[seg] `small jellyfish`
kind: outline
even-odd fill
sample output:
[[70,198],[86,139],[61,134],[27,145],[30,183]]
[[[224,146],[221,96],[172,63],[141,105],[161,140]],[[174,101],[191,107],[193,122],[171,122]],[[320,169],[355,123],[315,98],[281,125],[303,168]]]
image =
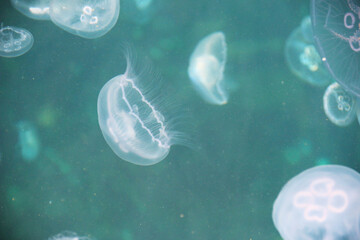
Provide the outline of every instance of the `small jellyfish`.
[[311,0],[311,18],[313,27],[314,39],[316,47],[320,55],[320,57],[335,80],[347,91],[359,97],[360,95],[360,68],[358,67],[360,64],[360,6],[358,0]]
[[353,122],[355,118],[356,114],[356,99],[352,95],[348,93],[337,83],[333,83],[327,88],[323,97],[323,101],[324,109],[326,115],[332,123],[338,126],[347,126]]
[[93,238],[86,236],[78,236],[77,233],[69,231],[64,231],[58,234],[48,238],[48,240],[89,240],[93,239]]
[[351,240],[360,240],[360,174],[350,168],[338,165],[324,165],[311,168],[301,173],[290,180],[282,189],[275,201],[273,207],[272,217],[274,225],[284,240],[338,240],[342,239]]
[[33,19],[38,20],[50,20],[49,11],[50,0],[11,0],[11,3],[13,7],[26,16]]
[[28,30],[16,27],[7,26],[5,27],[1,26],[0,33],[0,56],[5,57],[17,57],[24,54],[25,53],[30,50],[33,44],[34,40],[32,35]]
[[16,127],[18,131],[18,142],[20,149],[22,158],[26,161],[30,162],[37,158],[38,155],[40,150],[40,143],[36,128],[33,124],[27,121],[21,121],[16,124]]
[[222,105],[227,103],[228,99],[228,95],[225,90],[224,79],[224,72],[226,60],[227,48],[225,39],[225,35],[221,32],[215,32],[202,39],[197,45],[190,58],[190,61],[188,69],[188,74],[195,88],[205,101],[212,104]]
[[153,17],[157,11],[156,11],[158,6],[154,2],[153,0],[131,0],[127,1],[124,1],[122,7],[124,10],[123,12],[126,17],[127,18],[138,24],[145,24],[149,22]]
[[161,98],[158,94],[145,88],[140,87],[142,80],[147,81],[151,81],[151,76],[146,76],[142,73],[140,77],[135,75],[131,66],[130,57],[127,55],[127,67],[126,72],[113,78],[106,83],[101,90],[98,97],[98,119],[101,130],[106,141],[117,156],[129,162],[139,165],[151,165],[160,162],[168,155],[171,145],[179,143],[179,133],[171,130],[171,121],[164,116],[165,112],[159,111],[158,105],[149,99],[149,95]]
[[104,35],[114,27],[118,19],[120,10],[120,0],[63,0],[61,1],[50,1],[50,16],[53,23],[68,32],[82,37],[91,39],[100,37]]
[[311,21],[309,16],[303,18],[302,22],[300,27],[296,28],[289,37],[286,42],[285,50],[285,54],[286,60],[292,72],[297,76],[306,82],[316,86],[325,86],[329,84],[332,80],[331,76],[328,72],[321,59],[314,45],[312,32],[311,25]]

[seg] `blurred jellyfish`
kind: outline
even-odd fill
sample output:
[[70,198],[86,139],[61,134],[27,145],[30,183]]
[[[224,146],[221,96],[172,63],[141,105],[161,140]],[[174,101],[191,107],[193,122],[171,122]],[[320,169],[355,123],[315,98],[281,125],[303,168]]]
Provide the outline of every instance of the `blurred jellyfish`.
[[226,60],[227,48],[225,40],[225,35],[221,32],[215,32],[202,39],[197,45],[190,58],[190,61],[188,69],[188,74],[193,84],[198,92],[208,103],[220,105],[227,104],[228,96],[225,90],[224,79],[224,72]]
[[[168,155],[171,145],[179,143],[179,132],[173,132],[170,124],[173,120],[165,117],[166,112],[159,111],[155,103],[149,99],[149,96],[156,96],[158,100],[162,98],[151,89],[141,88],[140,81],[151,81],[151,75],[142,74],[140,79],[133,71],[131,64],[130,57],[127,55],[127,67],[126,72],[113,78],[106,83],[101,90],[98,97],[98,119],[101,130],[106,141],[116,155],[125,160],[138,165],[151,165],[160,162]],[[154,88],[155,84],[149,87]]]
[[356,99],[351,95],[343,90],[343,88],[337,83],[333,83],[327,88],[323,97],[324,110],[326,115],[332,123],[338,126],[347,126],[353,122],[355,118],[356,114]]
[[102,36],[112,29],[117,22],[120,10],[120,0],[66,0],[58,1],[52,0],[50,3],[50,16],[52,21],[58,26],[68,32],[85,38],[97,38]]
[[1,26],[0,33],[0,56],[5,57],[17,57],[24,54],[25,53],[30,50],[33,45],[34,40],[32,35],[28,30],[16,27],[7,26],[5,27]]
[[157,7],[153,0],[127,0],[129,1],[125,1],[122,3],[122,7],[124,10],[123,12],[125,16],[134,22],[138,24],[145,24],[149,22],[152,18],[156,12]]
[[345,90],[359,97],[360,93],[360,63],[360,38],[359,1],[351,0],[323,1],[325,0],[311,0],[311,17],[313,28],[315,44],[322,60],[333,77]]
[[16,127],[18,131],[18,142],[20,149],[22,158],[26,161],[32,161],[37,158],[38,155],[40,150],[40,143],[36,128],[33,124],[27,121],[21,121],[16,124]]
[[297,76],[306,82],[316,86],[325,86],[329,84],[332,80],[331,76],[328,72],[321,59],[314,45],[312,29],[310,17],[308,16],[303,18],[301,26],[297,28],[293,31],[289,37],[286,42],[285,50],[285,54],[286,60],[292,72]]
[[33,19],[38,20],[50,20],[49,11],[50,0],[11,0],[11,3],[13,7],[26,16]]
[[85,236],[78,236],[77,233],[69,231],[64,231],[58,234],[48,238],[48,240],[89,240],[93,239],[93,238]]
[[311,168],[301,173],[290,180],[282,189],[275,201],[272,214],[273,222],[275,226],[284,240],[338,240],[342,239],[351,240],[360,240],[360,174],[349,168],[337,165],[324,165]]

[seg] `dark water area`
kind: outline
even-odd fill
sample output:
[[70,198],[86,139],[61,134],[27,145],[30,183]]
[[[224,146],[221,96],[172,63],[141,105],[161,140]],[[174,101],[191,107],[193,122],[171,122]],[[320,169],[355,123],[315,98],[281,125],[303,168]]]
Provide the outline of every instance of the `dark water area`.
[[[49,21],[37,21],[26,17],[14,9],[8,1],[1,1],[0,20],[5,25],[23,27],[34,35],[34,45],[30,51],[17,58],[0,58],[0,240],[35,240],[44,239],[66,230],[101,240],[192,240],[229,240],[233,239],[254,240],[280,240],[271,218],[273,204],[282,187],[290,178],[307,169],[323,163],[340,164],[360,172],[359,125],[357,121],[347,127],[338,127],[331,123],[324,113],[322,99],[325,89],[308,85],[292,74],[285,62],[284,48],[287,37],[300,23],[302,18],[310,13],[309,1],[299,0],[221,1],[217,0],[177,1],[154,0],[154,13],[140,23],[122,5],[132,0],[122,0],[119,21],[103,38],[85,39],[66,32]],[[144,58],[161,77],[163,91],[177,107],[186,111],[192,148],[174,145],[166,159],[155,165],[146,167],[134,165],[117,157],[106,143],[99,127],[97,112],[97,99],[102,86],[114,76],[124,73],[126,66],[123,50],[128,45],[140,60]],[[192,86],[187,73],[189,58],[199,40],[216,30],[225,33],[228,51],[225,76],[238,86],[230,93],[228,104],[219,106],[210,105],[203,101]],[[23,121],[31,123],[39,138],[39,153],[35,160],[25,161],[21,154],[17,124]]]

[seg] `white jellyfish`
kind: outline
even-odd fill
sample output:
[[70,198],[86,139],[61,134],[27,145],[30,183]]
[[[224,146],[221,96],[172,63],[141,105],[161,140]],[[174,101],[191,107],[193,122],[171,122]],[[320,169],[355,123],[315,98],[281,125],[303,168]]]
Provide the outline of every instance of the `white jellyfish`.
[[356,115],[356,99],[350,94],[345,91],[339,84],[335,82],[327,88],[323,97],[323,101],[324,109],[326,115],[332,123],[338,126],[347,126],[352,123],[355,119]]
[[131,65],[130,57],[127,55],[127,67],[126,72],[113,78],[106,83],[101,90],[98,97],[98,119],[101,130],[106,141],[116,155],[125,160],[138,165],[151,165],[159,162],[167,156],[170,150],[171,145],[179,143],[179,132],[173,131],[171,121],[167,113],[159,110],[159,106],[149,97],[156,95],[158,102],[161,97],[152,90],[141,87],[141,81],[151,81],[151,75],[142,74],[141,77],[136,76]]
[[12,3],[13,7],[26,16],[33,19],[38,20],[50,20],[49,11],[50,0],[11,0],[11,5]]
[[50,12],[49,12],[52,22],[64,30],[76,35],[86,38],[97,38],[102,36],[112,29],[117,22],[120,10],[120,0],[64,0],[60,1],[52,0],[50,3]]
[[333,81],[324,64],[319,54],[314,45],[313,35],[310,16],[308,16],[303,18],[300,27],[296,28],[287,39],[285,47],[285,53],[286,61],[289,67],[294,74],[306,82],[312,85],[317,86],[325,86]]
[[225,35],[221,32],[215,32],[202,39],[197,45],[190,58],[190,61],[188,69],[188,74],[193,84],[198,92],[203,98],[203,99],[209,103],[219,105],[226,104],[228,100],[228,95],[225,88],[224,79],[224,74],[227,52],[227,48],[225,39]]
[[92,240],[93,238],[86,236],[78,236],[78,234],[74,232],[70,231],[64,231],[60,233],[48,238],[48,240]]
[[275,226],[284,240],[301,240],[305,239],[309,240],[330,239],[334,240],[339,239],[356,240],[360,239],[360,227],[359,223],[360,215],[360,174],[353,170],[347,167],[336,165],[325,165],[309,169],[292,178],[282,189],[274,203],[272,217]]
[[18,144],[20,148],[22,158],[26,161],[30,162],[36,159],[39,153],[40,149],[40,141],[35,127],[31,122],[25,121],[21,121],[16,124],[16,127],[18,131]]
[[5,57],[17,57],[24,54],[25,53],[30,50],[33,45],[34,40],[32,35],[28,30],[16,27],[7,26],[5,27],[1,26],[0,31],[0,56]]

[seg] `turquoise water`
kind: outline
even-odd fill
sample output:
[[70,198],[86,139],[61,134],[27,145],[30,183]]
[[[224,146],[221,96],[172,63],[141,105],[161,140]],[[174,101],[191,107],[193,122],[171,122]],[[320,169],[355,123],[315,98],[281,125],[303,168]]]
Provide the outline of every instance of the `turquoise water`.
[[[284,48],[287,37],[300,23],[302,18],[309,14],[309,2],[302,0],[220,1],[154,0],[155,12],[142,21],[135,21],[132,14],[121,8],[118,22],[112,30],[103,37],[91,40],[71,35],[47,21],[35,21],[24,16],[12,8],[9,2],[1,2],[0,21],[6,25],[17,26],[30,30],[35,39],[33,47],[28,53],[17,58],[0,58],[0,229],[1,239],[46,239],[66,229],[101,240],[178,240],[227,239],[281,240],[271,220],[272,205],[282,186],[291,178],[305,169],[324,163],[342,164],[360,172],[359,126],[357,122],[345,128],[336,127],[324,116],[322,97],[325,89],[308,85],[291,73],[285,62]],[[126,67],[123,49],[128,43],[140,57],[150,62],[154,70],[158,72],[175,105],[186,110],[190,134],[194,140],[193,148],[173,146],[167,158],[158,164],[147,167],[136,166],[118,158],[106,143],[99,128],[96,108],[98,94],[103,85],[113,77],[124,72]],[[215,31],[224,32],[228,46],[228,57],[224,75],[238,86],[230,95],[227,105],[217,106],[206,104],[192,87],[187,72],[189,58],[199,39]],[[23,161],[16,124],[21,121],[31,122],[37,130],[40,146],[38,157],[31,161]]]

